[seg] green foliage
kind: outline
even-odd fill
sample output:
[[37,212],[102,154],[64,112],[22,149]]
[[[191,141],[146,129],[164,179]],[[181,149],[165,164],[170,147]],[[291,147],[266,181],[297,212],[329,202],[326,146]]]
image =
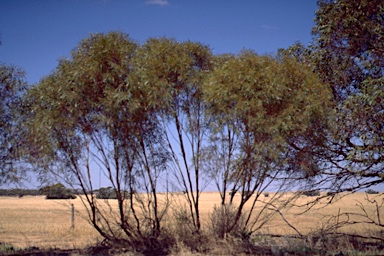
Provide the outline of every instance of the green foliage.
[[35,196],[40,195],[40,191],[35,189],[21,189],[15,188],[13,189],[0,189],[0,196],[17,196],[21,197],[26,195]]
[[[117,199],[116,190],[111,187],[102,187],[97,190],[93,191],[96,193],[96,197],[99,199]],[[130,198],[131,196],[131,194],[129,192],[125,191],[123,191],[122,196],[126,199]]]
[[[111,33],[105,36],[98,34],[94,35],[80,43],[79,47],[72,51],[71,59],[61,60],[55,72],[41,81],[39,85],[30,90],[29,99],[31,103],[33,112],[31,132],[40,136],[34,136],[34,143],[40,145],[38,151],[53,154],[51,146],[72,150],[71,155],[78,159],[81,149],[76,146],[84,139],[77,133],[90,134],[106,129],[112,136],[117,136],[117,127],[113,125],[113,118],[117,118],[119,113],[125,110],[130,111],[139,107],[134,100],[129,100],[134,93],[129,86],[130,59],[137,46],[123,34],[117,33]],[[119,120],[124,124],[124,120]]]
[[96,191],[97,195],[96,194],[97,198],[102,199],[117,199],[116,197],[116,193],[114,191],[112,187],[107,187],[105,188],[100,188]]
[[384,116],[383,93],[384,57],[383,48],[384,28],[384,1],[353,1],[343,0],[331,1],[318,1],[319,9],[316,13],[315,25],[313,32],[315,39],[312,45],[307,48],[298,43],[286,50],[280,50],[279,55],[293,57],[316,73],[324,84],[332,90],[333,96],[333,109],[329,111],[327,126],[322,123],[315,123],[314,133],[305,135],[308,146],[302,147],[296,154],[298,159],[304,159],[296,162],[308,162],[308,157],[315,156],[315,160],[321,163],[322,168],[314,173],[326,174],[317,181],[317,186],[332,186],[332,190],[358,190],[378,184],[383,183],[383,154]]
[[76,195],[70,189],[66,188],[63,184],[59,183],[53,185],[44,187],[40,189],[40,193],[44,195],[46,195],[46,199],[75,199],[76,197]]
[[[383,169],[383,161],[384,111],[383,96],[384,54],[382,50],[384,46],[384,2],[379,0],[370,1],[366,0],[356,1],[339,0],[337,1],[319,1],[319,9],[316,14],[316,25],[313,29],[315,40],[312,49],[312,66],[322,80],[332,89],[335,102],[335,116],[333,124],[328,130],[326,146],[322,153],[322,161],[327,163],[329,169],[333,168],[330,176],[334,175],[333,187],[351,190],[363,188],[382,183],[384,179],[382,175]],[[357,179],[357,182],[345,183]]]
[[0,242],[0,253],[6,255],[13,254],[20,250],[21,249],[11,244],[7,243]]
[[379,194],[379,192],[375,190],[371,189],[366,190],[366,193],[369,194]]
[[[204,114],[205,106],[202,97],[203,80],[212,68],[211,58],[212,54],[208,47],[198,43],[190,42],[178,42],[171,39],[161,38],[159,39],[149,39],[138,51],[133,61],[140,83],[140,87],[145,89],[145,96],[158,111],[155,117],[165,126],[163,130],[163,137],[168,145],[167,150],[176,167],[175,176],[178,181],[175,185],[179,190],[186,191],[195,228],[199,230],[200,226],[199,211],[199,192],[206,184],[204,178],[206,174],[201,167],[202,146],[207,128],[207,120]],[[181,152],[180,157],[174,152]],[[169,130],[176,131],[172,135]],[[176,144],[169,141],[174,139]]]
[[304,130],[315,113],[322,111],[329,100],[329,92],[322,85],[316,76],[307,68],[292,59],[286,58],[279,61],[267,56],[259,56],[252,52],[244,52],[236,58],[232,58],[213,71],[205,88],[205,96],[215,114],[222,114],[226,119],[235,120],[238,125],[244,125],[250,128],[261,142],[267,134],[276,133],[276,137],[283,136],[294,131],[300,131]]
[[193,220],[190,215],[190,210],[183,206],[174,209],[172,218],[174,221],[172,222],[173,226],[172,230],[171,230],[174,236],[177,241],[177,246],[182,248],[175,248],[177,249],[186,248],[190,251],[198,252],[202,252],[206,251],[209,247],[210,242],[209,238],[209,234],[207,234],[202,230],[197,234],[196,229],[193,223]]
[[[28,126],[33,147],[31,157],[34,163],[44,171],[48,170],[80,185],[86,198],[90,212],[100,212],[99,206],[87,191],[94,191],[92,180],[94,173],[93,166],[98,166],[114,189],[114,195],[107,195],[118,199],[118,208],[110,212],[102,212],[103,218],[96,214],[90,215],[90,221],[99,233],[109,241],[122,240],[136,243],[138,239],[144,239],[142,234],[148,234],[155,240],[159,237],[161,215],[163,210],[157,199],[158,180],[167,165],[168,157],[167,152],[163,148],[163,139],[160,135],[156,105],[152,100],[161,98],[158,93],[155,98],[147,97],[152,91],[141,83],[138,67],[134,63],[133,57],[137,52],[137,44],[130,40],[127,35],[119,32],[113,32],[105,34],[97,34],[85,39],[73,50],[69,59],[61,60],[53,73],[41,80],[39,84],[30,90],[26,101],[30,103],[32,113],[28,121]],[[126,207],[126,203],[131,201],[130,193],[136,190],[146,191],[150,199],[149,203]],[[112,220],[116,221],[124,232],[124,237],[118,237],[110,227]]]
[[318,190],[309,190],[305,191],[301,191],[300,194],[307,196],[312,196],[310,197],[315,196],[320,196],[320,191]]
[[317,66],[323,80],[330,84],[334,91],[335,97],[339,99],[343,99],[360,87],[360,83],[369,77],[375,79],[383,76],[383,68],[384,28],[383,24],[384,20],[384,3],[380,0],[365,0],[355,1],[343,0],[333,1],[323,0],[318,2],[319,9],[316,13],[316,25],[313,29],[313,33],[316,37],[316,50],[318,54]]
[[[112,186],[98,189],[97,198],[117,199],[117,207],[109,212],[101,209],[95,198],[85,193],[91,223],[103,237],[112,242],[139,244],[150,238],[149,244],[157,245],[162,233],[162,224],[169,202],[158,200],[157,193],[159,184],[168,186],[165,171],[176,179],[178,189],[185,192],[191,236],[201,230],[199,202],[200,192],[216,176],[218,185],[223,179],[223,203],[229,190],[239,191],[240,206],[236,208],[217,210],[216,222],[226,221],[227,216],[231,219],[224,233],[239,233],[238,226],[245,230],[247,223],[241,223],[244,204],[254,195],[255,200],[277,178],[298,171],[308,173],[317,167],[309,153],[293,155],[303,143],[303,138],[313,133],[315,125],[325,123],[331,94],[308,66],[289,56],[260,56],[247,50],[237,56],[229,55],[213,56],[208,47],[194,42],[178,42],[167,38],[150,39],[140,47],[122,33],[113,32],[106,34],[97,34],[83,40],[71,53],[71,58],[60,61],[55,71],[30,90],[25,100],[30,109],[26,126],[29,130],[31,161],[43,170],[47,170],[80,184],[82,191],[94,191],[92,182],[93,166],[97,166]],[[43,189],[52,199],[51,190],[58,194],[64,194],[65,187],[60,184]],[[111,219],[121,229],[118,233],[111,229]],[[250,210],[247,221],[256,227]],[[131,196],[134,191],[144,191],[139,195]],[[144,193],[148,198],[144,200],[140,195]],[[228,150],[224,155],[218,149]],[[224,170],[217,176],[219,167]],[[217,231],[221,237],[223,232]]]
[[0,184],[7,182],[17,182],[21,177],[21,170],[19,165],[18,167],[16,163],[21,157],[21,152],[22,142],[20,130],[21,99],[26,88],[24,73],[21,69],[11,65],[0,64]]
[[245,216],[241,216],[237,222],[236,216],[238,212],[234,205],[230,204],[231,205],[224,205],[214,206],[213,211],[210,215],[210,230],[214,236],[220,239],[225,239],[229,235],[236,237],[241,237],[244,232]]
[[[240,151],[244,156],[243,162],[250,166],[249,169],[257,169],[248,164],[259,164],[261,156],[263,163],[272,162],[281,168],[287,164],[288,157],[282,157],[289,145],[302,146],[303,142],[298,139],[313,132],[313,126],[314,122],[327,123],[326,117],[330,104],[331,93],[323,85],[315,74],[305,65],[300,63],[295,59],[287,56],[277,59],[267,56],[259,56],[252,52],[244,52],[235,58],[231,58],[220,67],[216,68],[209,77],[204,88],[204,95],[210,107],[210,112],[217,126],[228,125],[229,129],[234,129],[234,136],[238,136],[241,147]],[[296,165],[294,171],[301,170],[308,173],[311,169],[316,168],[310,160]]]

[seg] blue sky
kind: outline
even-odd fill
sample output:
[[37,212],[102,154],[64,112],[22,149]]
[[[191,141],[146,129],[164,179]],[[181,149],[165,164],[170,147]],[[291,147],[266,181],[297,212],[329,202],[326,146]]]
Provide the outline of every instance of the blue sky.
[[148,38],[164,36],[174,38],[179,41],[189,40],[209,45],[215,54],[224,53],[237,53],[242,49],[251,49],[260,54],[274,54],[278,48],[285,48],[299,41],[306,45],[310,43],[311,37],[311,30],[317,7],[315,0],[199,0],[45,0],[0,0],[0,31],[2,44],[0,48],[0,62],[17,65],[25,70],[28,83],[37,83],[42,77],[51,73],[57,65],[58,59],[69,56],[71,50],[83,39],[94,33],[118,30],[128,34],[132,39],[143,44]]

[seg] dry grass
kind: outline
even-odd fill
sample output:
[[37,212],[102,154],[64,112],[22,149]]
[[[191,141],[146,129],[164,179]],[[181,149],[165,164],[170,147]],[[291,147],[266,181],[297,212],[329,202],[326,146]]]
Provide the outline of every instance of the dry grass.
[[[79,198],[74,200],[47,200],[42,196],[27,196],[22,198],[8,197],[0,197],[0,242],[8,243],[21,248],[36,246],[42,248],[63,248],[67,249],[76,248],[80,248],[91,245],[102,239],[86,220],[86,212]],[[347,212],[362,212],[358,206],[358,202],[364,204],[368,212],[374,212],[374,207],[365,200],[366,193],[356,193],[344,197],[335,203],[326,207],[326,201],[310,211],[301,215],[296,215],[305,208],[297,207],[293,207],[287,210],[283,211],[284,217],[304,235],[314,230],[324,227],[329,219],[326,215],[332,215],[336,216],[340,213]],[[202,194],[200,204],[202,223],[206,225],[209,219],[209,215],[212,211],[215,204],[218,205],[220,201],[219,194],[214,192],[207,192]],[[263,233],[294,234],[294,231],[285,224],[281,217],[276,215],[258,232]],[[354,225],[346,229],[346,231],[366,234],[368,232],[374,231],[366,225]],[[183,200],[184,195],[180,194],[172,196],[173,205],[178,209],[185,204]],[[71,204],[73,204],[76,210],[75,219],[75,229],[71,230]],[[313,198],[303,196],[298,199],[297,203],[303,205]],[[266,198],[262,196],[262,200],[268,201],[274,195],[270,193],[270,197]],[[384,194],[380,194],[376,199],[383,200]],[[112,208],[114,206],[114,200],[110,200]],[[261,207],[262,203],[257,206]],[[343,221],[340,217],[339,221]]]
[[[283,215],[289,223],[297,229],[301,234],[306,235],[321,228],[325,228],[335,224],[337,220],[340,223],[348,220],[344,214],[345,213],[355,213],[364,214],[358,204],[362,204],[371,217],[375,217],[375,206],[366,200],[366,193],[355,193],[353,194],[340,194],[334,199],[332,204],[329,204],[330,197],[324,198],[318,202],[313,208],[309,209],[310,208],[306,205],[318,197],[313,197],[301,196],[295,200],[292,206],[281,211]],[[264,226],[260,229],[259,233],[288,234],[297,234],[293,229],[289,227],[279,214],[274,213],[272,219]],[[339,230],[344,232],[364,234],[378,230],[378,228],[372,225],[360,224],[356,224],[354,225],[349,225]],[[366,220],[366,218],[349,215],[349,221],[354,221],[361,222]],[[370,199],[375,197],[378,202],[384,200],[384,194],[378,195],[369,195]],[[287,194],[279,200],[286,200],[293,195],[292,194]],[[269,198],[261,198],[261,200],[268,202]],[[270,197],[272,197],[273,193],[270,193]],[[384,221],[383,216],[380,221]],[[260,202],[257,206],[261,207]],[[380,210],[383,211],[384,207]]]
[[[4,243],[9,243],[20,248],[35,246],[43,248],[67,248],[69,249],[83,247],[94,244],[100,238],[96,231],[91,226],[84,217],[86,213],[80,199],[72,200],[46,200],[44,196],[26,196],[22,198],[10,197],[0,197],[0,241]],[[75,208],[75,227],[73,231],[71,228],[71,203],[73,203]]]

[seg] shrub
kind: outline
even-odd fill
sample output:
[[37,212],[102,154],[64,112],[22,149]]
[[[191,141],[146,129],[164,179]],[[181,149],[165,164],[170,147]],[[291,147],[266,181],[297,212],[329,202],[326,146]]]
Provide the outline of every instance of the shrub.
[[76,196],[70,189],[66,188],[63,184],[59,183],[56,184],[51,186],[47,186],[41,189],[40,190],[41,194],[46,195],[46,199],[74,199],[77,197]]
[[307,196],[320,196],[320,191],[318,190],[309,190],[307,191],[302,191],[301,194]]
[[265,192],[264,195],[265,197],[269,197],[269,193],[267,192]]
[[[96,194],[96,198],[101,199],[117,199],[116,191],[111,187],[103,187],[99,189],[94,191]],[[122,191],[122,197],[123,195],[126,199],[131,197],[131,193],[130,193],[127,191]]]
[[16,247],[11,244],[0,242],[0,253],[2,256],[4,252],[4,255],[12,254],[19,250],[20,249]]
[[96,198],[97,197],[99,199],[117,199],[115,191],[111,188],[113,187],[101,187],[97,192]]
[[173,210],[173,218],[172,227],[173,227],[172,231],[173,235],[177,242],[176,251],[188,249],[194,252],[202,252],[206,251],[210,244],[209,237],[203,231],[197,232],[193,224],[192,217],[191,217],[188,209],[184,206],[181,206]]
[[0,196],[15,196],[22,197],[26,195],[30,195],[35,196],[40,194],[39,191],[40,190],[30,189],[25,189],[13,188],[11,189],[0,189]]
[[379,192],[372,189],[369,189],[365,192],[368,194],[379,194]]
[[236,237],[242,237],[244,224],[244,220],[243,216],[240,216],[240,219],[235,223],[237,212],[237,208],[231,204],[229,205],[224,205],[216,206],[215,204],[213,211],[210,216],[211,226],[211,231],[215,237],[223,239],[229,234]]

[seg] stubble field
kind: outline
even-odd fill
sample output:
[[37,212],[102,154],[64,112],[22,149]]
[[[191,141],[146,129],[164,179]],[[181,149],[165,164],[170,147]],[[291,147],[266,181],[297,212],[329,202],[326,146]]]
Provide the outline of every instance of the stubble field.
[[[70,200],[46,200],[44,196],[26,196],[21,198],[13,197],[0,197],[0,242],[11,244],[20,248],[34,247],[45,248],[58,248],[65,249],[82,248],[93,245],[103,240],[87,221],[85,209],[80,199]],[[258,231],[259,234],[295,234],[294,230],[287,225],[286,220],[302,234],[307,234],[320,228],[326,227],[331,216],[341,216],[337,221],[343,221],[342,214],[346,212],[363,214],[362,205],[368,215],[376,219],[377,215],[375,204],[367,202],[367,193],[354,193],[343,197],[335,203],[326,206],[326,199],[314,209],[300,215],[296,215],[304,209],[297,206],[281,211],[286,221],[278,214],[274,215],[271,220]],[[220,205],[220,195],[215,192],[206,192],[201,195],[200,207],[203,226],[209,226],[209,216],[215,205]],[[346,227],[342,231],[354,232],[360,234],[369,234],[380,230],[366,224],[360,224]],[[177,208],[183,204],[183,194],[173,195],[174,204]],[[301,196],[295,204],[303,205],[314,197]],[[370,199],[375,198],[376,202],[384,202],[384,193],[377,195],[369,195]],[[72,229],[72,218],[71,213],[72,203],[75,209],[74,229]],[[361,216],[357,217],[350,216],[351,220],[366,221],[365,217]],[[262,196],[261,200],[269,201],[273,196],[267,197]],[[109,200],[111,205],[115,204],[116,200]],[[235,195],[235,204],[239,196]],[[289,193],[285,197],[290,197]]]

